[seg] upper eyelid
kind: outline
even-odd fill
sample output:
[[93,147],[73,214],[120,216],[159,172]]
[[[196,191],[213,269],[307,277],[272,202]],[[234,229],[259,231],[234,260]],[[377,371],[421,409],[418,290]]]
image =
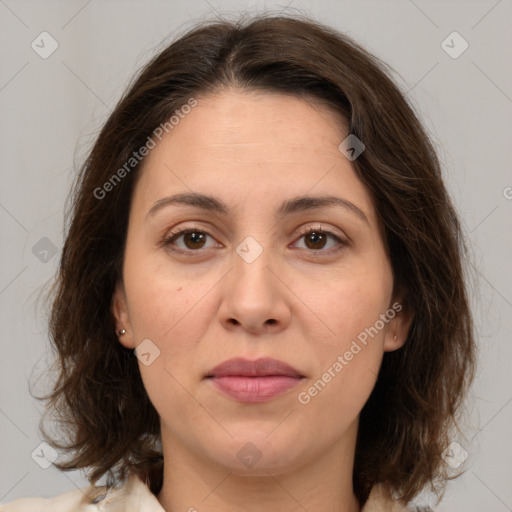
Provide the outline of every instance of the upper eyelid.
[[335,235],[341,237],[346,235],[338,234],[337,234],[334,229],[317,222],[316,224],[303,226],[299,229],[299,234],[303,234],[312,231],[316,230],[324,232]]
[[[168,235],[175,235],[180,234],[189,230],[193,230],[207,234],[210,236],[214,236],[210,232],[210,228],[205,228],[199,225],[192,224],[190,225],[186,225],[176,230],[173,228],[167,229],[165,237],[168,237]],[[299,233],[301,234],[315,229],[329,233],[336,234],[335,229],[328,226],[324,226],[321,222],[317,222],[312,224],[303,226],[298,229]],[[341,229],[337,229],[342,232],[336,236],[346,236]]]

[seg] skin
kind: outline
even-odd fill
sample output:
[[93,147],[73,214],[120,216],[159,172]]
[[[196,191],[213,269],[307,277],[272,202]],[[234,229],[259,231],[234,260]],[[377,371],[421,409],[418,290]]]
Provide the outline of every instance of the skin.
[[[340,115],[310,99],[268,92],[225,90],[196,100],[199,104],[148,154],[131,206],[122,281],[113,296],[113,311],[118,329],[127,329],[119,342],[132,349],[148,338],[161,353],[150,365],[139,364],[145,388],[160,417],[164,460],[164,485],[157,498],[167,512],[195,510],[206,512],[322,510],[352,512],[360,510],[351,482],[359,414],[374,386],[384,352],[401,348],[411,321],[401,310],[306,406],[298,401],[298,393],[308,390],[351,345],[358,335],[377,321],[399,298],[394,296],[392,271],[371,197],[354,172],[353,164],[337,148],[348,132]],[[305,377],[297,387],[262,404],[240,403],[218,392],[204,376],[216,365],[238,355],[252,360],[266,355],[289,363]],[[352,203],[364,213],[366,221],[346,207],[328,206],[276,218],[276,211],[283,201],[302,196],[334,195]],[[226,203],[231,213],[223,215],[188,205],[168,205],[147,216],[155,202],[169,195],[190,192],[212,195]],[[247,236],[252,236],[263,252],[249,264],[235,250]],[[166,246],[162,242],[172,232],[192,227],[208,234],[202,243],[182,235]],[[262,456],[256,464],[248,468],[236,455],[250,441]],[[320,228],[342,238],[344,245],[328,235],[323,245],[300,233],[302,228]]]

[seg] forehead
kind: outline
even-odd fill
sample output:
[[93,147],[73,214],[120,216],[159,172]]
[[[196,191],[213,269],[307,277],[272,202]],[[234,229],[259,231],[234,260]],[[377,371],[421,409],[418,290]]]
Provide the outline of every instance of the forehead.
[[347,130],[346,123],[341,114],[328,107],[317,99],[309,96],[301,97],[287,94],[264,91],[225,90],[197,99],[198,104],[179,125],[180,138],[194,139],[197,145],[206,144],[211,147],[216,144],[221,148],[249,152],[253,149],[255,158],[263,145],[268,152],[285,145],[303,152],[315,152],[328,150],[339,156],[338,147],[341,137]]
[[193,192],[231,197],[231,202],[261,204],[262,199],[266,204],[272,196],[281,201],[285,197],[311,193],[320,195],[339,193],[368,212],[372,209],[370,197],[354,171],[353,164],[340,153],[338,146],[347,135],[346,123],[341,114],[312,98],[270,92],[240,91],[230,90],[196,98],[197,103],[146,157],[136,195],[146,203],[154,201],[166,193]]

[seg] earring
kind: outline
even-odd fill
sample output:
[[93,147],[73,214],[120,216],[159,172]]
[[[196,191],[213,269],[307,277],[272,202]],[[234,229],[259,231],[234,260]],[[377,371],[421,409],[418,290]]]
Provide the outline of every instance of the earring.
[[122,329],[118,331],[119,336],[120,335],[124,335],[126,333],[126,329]]

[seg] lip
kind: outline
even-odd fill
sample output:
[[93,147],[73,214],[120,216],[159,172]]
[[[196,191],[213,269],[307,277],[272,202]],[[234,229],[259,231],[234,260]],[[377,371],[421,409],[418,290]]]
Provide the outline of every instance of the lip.
[[225,361],[213,368],[205,377],[220,391],[226,395],[238,401],[246,403],[259,403],[264,402],[284,393],[297,385],[305,377],[300,372],[285,362],[270,358],[261,358],[253,361],[242,358],[236,358]]

